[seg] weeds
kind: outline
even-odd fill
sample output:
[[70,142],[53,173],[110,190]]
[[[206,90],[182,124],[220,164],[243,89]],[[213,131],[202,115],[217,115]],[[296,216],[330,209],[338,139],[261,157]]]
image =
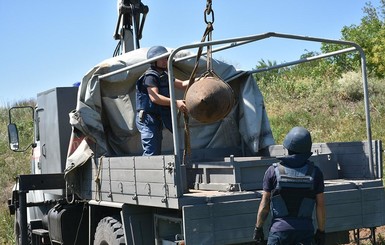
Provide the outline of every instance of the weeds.
[[[30,162],[31,152],[29,151],[22,153],[16,154],[11,151],[8,146],[8,137],[7,133],[8,117],[8,107],[0,108],[0,156],[0,218],[0,244],[15,244],[13,232],[13,222],[14,216],[11,216],[8,210],[7,201],[10,196],[12,188],[15,183],[15,178],[17,175],[29,173],[30,169],[29,160]],[[30,114],[25,114],[20,117],[24,118],[22,127],[33,127],[30,123],[28,124],[25,122],[30,121]],[[31,137],[31,135],[27,135],[26,137]]]
[[[349,72],[340,78],[331,79],[331,78],[322,81],[300,78],[302,79],[275,76],[272,82],[258,82],[263,95],[272,130],[277,143],[281,143],[286,132],[292,127],[297,125],[306,127],[311,131],[315,142],[352,141],[361,141],[367,139],[366,127],[365,108],[361,76],[359,72]],[[369,79],[369,86],[371,122],[373,137],[375,139],[385,140],[385,129],[382,125],[385,109],[385,101],[383,100],[385,93],[385,82],[377,79]],[[288,82],[284,79],[290,79]]]

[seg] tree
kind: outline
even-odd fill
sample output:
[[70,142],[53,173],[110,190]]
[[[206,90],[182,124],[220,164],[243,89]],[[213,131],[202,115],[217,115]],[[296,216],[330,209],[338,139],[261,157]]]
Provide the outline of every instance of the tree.
[[[367,61],[368,72],[382,79],[385,75],[385,56],[383,55],[385,52],[385,0],[381,0],[381,7],[375,8],[369,1],[363,9],[364,15],[359,25],[344,26],[341,32],[342,36],[341,39],[351,41],[356,43],[362,47],[365,53]],[[353,54],[345,54],[329,60],[331,62],[336,65],[337,68],[343,71],[352,70],[359,65],[360,59],[358,52]],[[323,43],[321,49],[323,53],[334,51],[337,49],[337,45]]]
[[[254,74],[255,79],[264,85],[267,85],[272,82],[275,81],[279,73],[279,69],[274,69],[266,72],[258,73]],[[270,67],[278,65],[276,61],[269,61],[271,60],[266,61],[263,59],[261,59],[256,67],[257,71],[258,70],[268,69]]]

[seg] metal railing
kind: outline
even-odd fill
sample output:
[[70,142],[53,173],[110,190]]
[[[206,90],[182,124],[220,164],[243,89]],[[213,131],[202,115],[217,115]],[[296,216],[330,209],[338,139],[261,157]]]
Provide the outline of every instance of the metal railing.
[[[173,50],[170,55],[168,61],[168,69],[169,81],[174,81],[174,75],[172,63],[176,54],[183,50],[224,44],[228,44],[217,49],[213,49],[212,52],[216,52],[227,49],[270,38],[278,38],[325,43],[330,43],[349,46],[351,47],[333,52],[285,63],[271,67],[249,71],[251,73],[263,72],[271,69],[275,69],[311,61],[341,54],[355,51],[359,52],[361,59],[362,83],[363,83],[365,110],[369,160],[369,169],[371,178],[375,178],[374,171],[374,167],[372,145],[372,139],[370,117],[368,86],[366,66],[366,58],[363,50],[359,45],[354,42],[322,38],[296,35],[271,32],[263,34],[227,39],[198,43],[181,46]],[[176,116],[177,112],[175,101],[174,85],[170,83],[170,100],[175,102],[171,104],[173,131],[177,132]],[[173,134],[174,146],[174,153],[179,160],[182,156],[181,151],[179,146],[180,142],[178,134]],[[184,59],[193,58],[191,57],[184,57]]]
[[[271,32],[266,33],[241,37],[190,44],[181,46],[161,56],[146,60],[117,70],[100,76],[99,79],[103,79],[113,75],[128,71],[136,67],[151,63],[160,58],[169,56],[168,61],[168,71],[169,81],[175,81],[174,80],[173,62],[178,62],[196,57],[195,54],[186,56],[181,58],[175,58],[176,54],[183,50],[194,49],[207,46],[224,45],[211,50],[213,52],[217,52],[243,45],[262,40],[272,38],[277,38],[325,43],[330,43],[348,46],[350,47],[336,51],[280,64],[274,66],[248,71],[249,74],[264,72],[271,70],[303,63],[351,52],[359,52],[361,60],[362,81],[363,85],[366,121],[366,127],[368,144],[369,162],[369,170],[372,178],[374,178],[374,167],[372,147],[372,140],[369,103],[368,86],[366,66],[366,58],[363,50],[359,45],[354,42],[330,39],[296,35]],[[171,103],[172,121],[173,132],[178,132],[177,127],[177,110],[175,102],[175,97],[174,84],[170,82],[169,86],[170,90],[170,98],[173,103]],[[173,143],[174,153],[180,164],[182,161],[182,155],[180,147],[180,137],[178,133],[173,133]],[[176,171],[179,172],[179,164],[176,164]]]

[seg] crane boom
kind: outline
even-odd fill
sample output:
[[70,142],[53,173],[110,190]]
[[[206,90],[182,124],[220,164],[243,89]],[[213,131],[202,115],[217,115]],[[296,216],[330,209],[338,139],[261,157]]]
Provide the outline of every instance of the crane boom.
[[114,57],[115,56],[128,52],[132,50],[140,48],[140,44],[139,40],[142,38],[142,34],[143,28],[145,22],[146,16],[149,10],[148,6],[144,5],[140,0],[117,0],[118,18],[114,35],[114,39],[119,41],[114,53]]

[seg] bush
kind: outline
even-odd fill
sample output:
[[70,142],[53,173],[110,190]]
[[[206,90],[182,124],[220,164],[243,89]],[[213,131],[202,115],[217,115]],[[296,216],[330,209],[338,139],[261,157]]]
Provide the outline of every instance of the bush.
[[339,79],[337,83],[338,83],[338,89],[337,87],[338,96],[342,99],[347,101],[351,101],[353,102],[362,100],[364,97],[362,78],[361,74],[357,72],[350,71],[342,75],[342,78]]

